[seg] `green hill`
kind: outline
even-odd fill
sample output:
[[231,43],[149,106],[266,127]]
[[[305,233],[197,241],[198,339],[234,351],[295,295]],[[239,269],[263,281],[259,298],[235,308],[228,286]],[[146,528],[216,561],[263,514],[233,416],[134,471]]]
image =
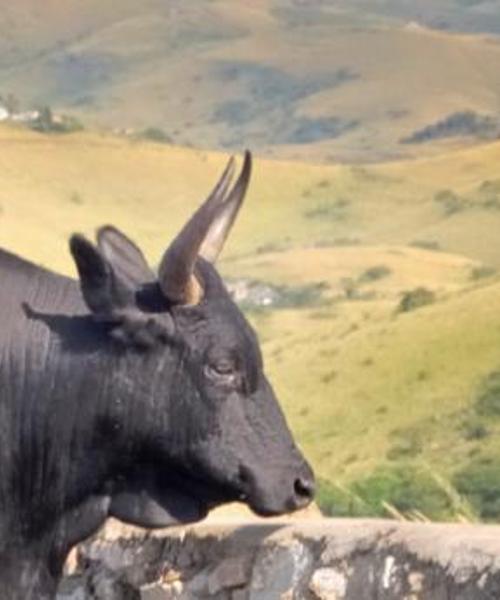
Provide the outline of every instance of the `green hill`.
[[[258,159],[248,200],[219,266],[228,279],[271,287],[279,297],[271,306],[244,305],[260,334],[268,370],[296,435],[324,482],[323,503],[335,512],[378,514],[386,510],[372,500],[379,496],[405,513],[409,476],[413,487],[410,505],[430,517],[499,518],[495,506],[484,507],[500,479],[493,466],[499,453],[500,384],[495,374],[500,368],[500,285],[497,273],[500,263],[500,187],[498,173],[500,142],[430,158],[365,167],[321,166]],[[90,235],[98,225],[112,221],[139,242],[154,265],[172,236],[213,185],[227,156],[88,132],[65,135],[43,135],[12,127],[0,127],[0,244],[45,265],[72,274],[73,269],[67,249],[67,236],[76,229]],[[467,475],[470,464],[483,478],[479,483]],[[468,492],[463,481],[476,486]],[[466,497],[466,502],[456,494],[458,488]]]

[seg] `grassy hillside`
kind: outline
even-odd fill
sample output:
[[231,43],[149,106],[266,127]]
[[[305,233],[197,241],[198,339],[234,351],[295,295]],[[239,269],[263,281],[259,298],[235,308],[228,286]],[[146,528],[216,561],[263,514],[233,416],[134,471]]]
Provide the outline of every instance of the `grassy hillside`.
[[[276,287],[283,301],[275,307],[249,308],[248,315],[259,331],[268,369],[297,437],[323,480],[327,505],[333,498],[332,511],[376,513],[383,509],[369,503],[378,494],[401,510],[406,508],[398,494],[408,476],[418,484],[410,502],[429,516],[500,517],[496,507],[485,509],[485,494],[464,489],[469,465],[486,478],[486,493],[500,484],[500,476],[490,463],[500,452],[500,378],[494,374],[500,367],[500,240],[500,178],[498,174],[500,142],[431,158],[366,167],[325,166],[258,160],[248,200],[219,266],[228,280],[240,278]],[[0,127],[0,244],[52,268],[73,274],[66,239],[75,229],[91,235],[96,226],[111,221],[139,241],[153,265],[191,210],[206,196],[228,156],[89,133],[52,137],[10,127]],[[417,289],[424,288],[424,305],[415,307],[403,300],[423,300]],[[467,496],[465,504],[455,490]]]
[[[373,3],[339,1],[311,3],[306,7],[290,0],[263,0],[238,4],[227,0],[168,2],[149,0],[141,3],[82,0],[39,2],[30,0],[3,5],[0,14],[0,94],[14,93],[25,107],[47,104],[80,117],[88,124],[120,129],[161,128],[174,143],[224,149],[239,148],[243,141],[265,155],[299,160],[330,162],[375,161],[436,153],[447,147],[462,147],[481,137],[494,136],[499,128],[498,107],[500,46],[490,38],[430,30],[421,25],[439,26],[442,14],[460,30],[489,31],[499,20],[493,3],[424,2],[417,6],[388,1]],[[402,143],[429,138],[433,143]],[[477,17],[480,23],[472,28],[466,24]]]
[[[257,160],[254,183],[249,194],[248,206],[238,225],[238,236],[230,240],[225,257],[225,267],[231,273],[231,263],[256,250],[263,261],[267,251],[314,245],[320,247],[387,244],[437,248],[443,252],[461,254],[494,267],[500,266],[500,179],[497,166],[500,159],[500,143],[491,143],[467,151],[453,152],[436,158],[368,167],[324,166]],[[10,127],[0,127],[0,138],[3,151],[0,156],[2,239],[4,245],[13,245],[41,262],[67,269],[67,259],[61,252],[61,244],[75,227],[87,231],[106,220],[112,220],[143,242],[152,259],[161,255],[165,243],[196,204],[207,194],[227,160],[227,155],[126,140],[108,135],[85,133],[63,136],[46,136]],[[42,242],[37,247],[32,244],[37,238]]]

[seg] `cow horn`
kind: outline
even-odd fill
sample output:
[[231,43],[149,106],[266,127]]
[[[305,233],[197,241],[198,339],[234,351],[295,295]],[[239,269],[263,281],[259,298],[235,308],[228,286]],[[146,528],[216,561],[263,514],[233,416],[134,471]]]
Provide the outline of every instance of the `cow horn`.
[[217,214],[210,227],[199,251],[199,255],[211,263],[215,263],[221,251],[239,211],[247,190],[251,174],[252,163],[250,151],[245,151],[243,166],[240,175],[236,183],[224,202],[220,207]]
[[[213,225],[220,231],[220,235],[224,240],[235,217],[248,183],[251,159],[250,155],[247,151],[241,175],[232,190],[227,194],[234,170],[234,158],[230,159],[221,177],[209,197],[194,214],[174,240],[164,254],[159,266],[159,283],[164,295],[173,302],[183,304],[197,304],[202,297],[202,288],[193,273],[195,264],[201,248]],[[208,255],[213,255],[211,243],[206,251]],[[223,225],[216,225],[220,221]]]

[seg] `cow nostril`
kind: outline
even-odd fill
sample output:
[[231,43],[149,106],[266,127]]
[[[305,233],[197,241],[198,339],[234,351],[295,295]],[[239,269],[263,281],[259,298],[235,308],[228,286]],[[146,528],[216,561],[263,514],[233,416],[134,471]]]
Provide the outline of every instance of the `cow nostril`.
[[240,490],[240,499],[243,500],[246,498],[252,486],[253,478],[249,469],[245,468],[244,466],[240,466],[238,475],[238,479]]
[[315,487],[314,480],[310,479],[302,478],[297,478],[294,483],[294,490],[296,495],[298,499],[305,503],[305,501],[309,502],[313,499],[315,492]]

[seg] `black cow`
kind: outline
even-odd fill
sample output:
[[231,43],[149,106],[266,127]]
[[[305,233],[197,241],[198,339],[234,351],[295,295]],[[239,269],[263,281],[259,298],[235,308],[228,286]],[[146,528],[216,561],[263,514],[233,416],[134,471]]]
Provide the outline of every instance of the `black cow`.
[[241,173],[231,188],[234,168],[232,159],[209,198],[196,212],[164,254],[156,277],[138,248],[114,227],[100,228],[96,247],[79,234],[71,238],[70,247],[81,282],[45,270],[7,252],[0,251],[0,593],[2,599],[52,599],[69,549],[96,530],[110,516],[149,528],[198,521],[215,505],[234,500],[244,501],[259,515],[275,515],[306,506],[314,494],[313,472],[297,449],[264,372],[257,337],[231,299],[213,266],[245,195],[251,172],[251,156],[246,153]]

